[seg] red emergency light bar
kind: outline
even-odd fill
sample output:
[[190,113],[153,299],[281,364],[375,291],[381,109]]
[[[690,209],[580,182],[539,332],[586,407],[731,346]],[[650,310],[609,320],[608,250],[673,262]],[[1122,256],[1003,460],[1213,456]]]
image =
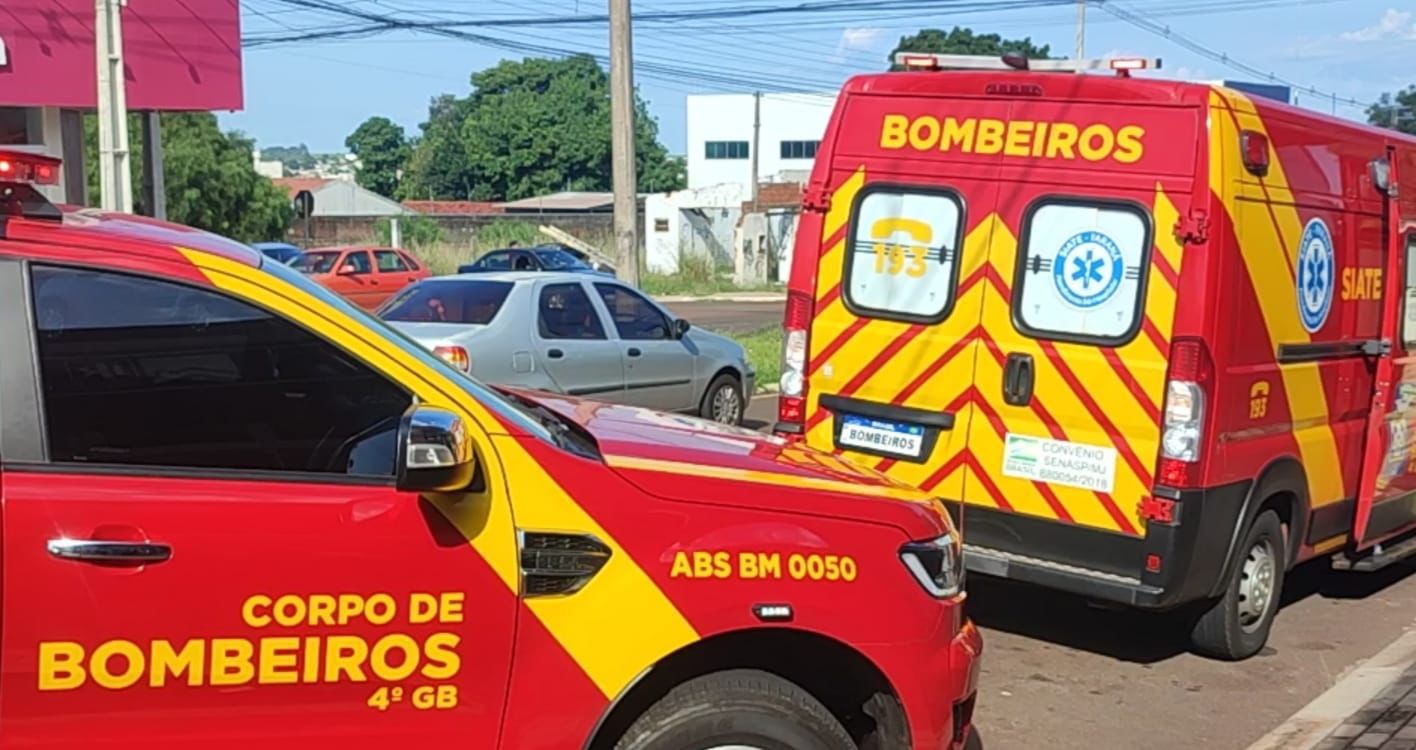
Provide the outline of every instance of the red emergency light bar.
[[58,185],[60,170],[62,163],[60,159],[44,155],[10,150],[0,150],[0,183],[20,183],[38,185]]

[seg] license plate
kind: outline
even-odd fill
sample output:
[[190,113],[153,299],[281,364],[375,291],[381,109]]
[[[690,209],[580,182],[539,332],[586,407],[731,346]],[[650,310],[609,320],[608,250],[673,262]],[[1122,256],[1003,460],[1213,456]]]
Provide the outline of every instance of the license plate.
[[922,451],[924,439],[924,430],[923,426],[874,419],[853,415],[844,415],[839,441],[842,446],[867,449],[895,455],[918,458]]

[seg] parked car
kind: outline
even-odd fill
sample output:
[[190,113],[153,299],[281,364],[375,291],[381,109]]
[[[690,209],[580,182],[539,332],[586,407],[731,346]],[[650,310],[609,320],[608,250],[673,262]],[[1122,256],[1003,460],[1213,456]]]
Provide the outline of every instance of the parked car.
[[740,344],[679,319],[636,290],[616,280],[571,272],[489,272],[427,279],[408,288],[380,308],[379,317],[466,372],[490,383],[553,391],[669,411],[688,412],[725,424],[739,424],[753,389],[755,374]]
[[589,261],[588,257],[582,252],[561,246],[539,246],[530,248],[507,248],[488,252],[476,261],[459,267],[458,273],[474,273],[508,271],[529,271],[591,273],[614,277],[613,268],[608,271],[599,269]]
[[376,309],[393,295],[413,283],[431,276],[426,266],[406,251],[394,248],[351,246],[313,249],[302,254],[293,265],[296,269],[360,306],[370,310]]
[[273,242],[253,243],[252,247],[260,252],[266,257],[283,264],[291,264],[301,256],[302,250],[298,247],[287,243]]

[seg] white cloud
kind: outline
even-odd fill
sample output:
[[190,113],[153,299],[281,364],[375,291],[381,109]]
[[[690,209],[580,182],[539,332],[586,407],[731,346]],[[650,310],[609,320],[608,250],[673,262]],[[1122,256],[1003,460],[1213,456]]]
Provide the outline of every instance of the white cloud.
[[847,28],[842,31],[838,46],[838,52],[843,52],[848,50],[859,51],[870,51],[885,33],[885,29],[876,27],[857,27],[853,28]]
[[1388,9],[1379,21],[1374,25],[1354,31],[1342,33],[1341,38],[1346,41],[1357,42],[1367,42],[1387,40],[1416,40],[1416,21],[1413,21],[1413,13],[1409,11],[1399,11],[1395,9]]

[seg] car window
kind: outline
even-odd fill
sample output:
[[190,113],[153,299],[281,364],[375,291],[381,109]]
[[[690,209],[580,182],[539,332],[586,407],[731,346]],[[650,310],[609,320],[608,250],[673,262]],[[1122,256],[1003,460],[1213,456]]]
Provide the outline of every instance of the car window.
[[324,274],[332,271],[336,262],[340,256],[339,251],[313,251],[304,253],[292,266],[299,271],[306,273]]
[[1019,250],[1017,285],[1013,298],[1014,319],[1020,331],[1034,337],[1116,346],[1132,338],[1140,328],[1144,286],[1141,270],[1149,264],[1151,233],[1149,216],[1138,206],[1110,202],[1048,198],[1030,208],[1024,223]]
[[590,267],[573,255],[560,249],[546,249],[534,251],[536,257],[544,269],[551,270],[585,269]]
[[485,255],[475,263],[476,267],[486,270],[509,270],[511,267],[511,253],[503,251],[498,251],[489,253]]
[[513,288],[512,283],[495,281],[469,281],[448,279],[425,281],[414,284],[403,291],[382,308],[379,315],[383,320],[401,322],[440,322],[482,325],[488,324],[494,319]]
[[513,270],[522,271],[532,271],[537,270],[537,264],[535,258],[529,253],[522,252],[516,253],[513,257]]
[[354,274],[365,274],[370,273],[372,268],[368,252],[364,251],[349,251],[341,262],[341,269],[351,269]]
[[882,186],[869,188],[856,203],[851,222],[851,245],[845,261],[845,302],[858,315],[930,324],[947,319],[953,307],[963,222],[963,206],[957,196],[946,191]]
[[596,289],[609,310],[620,338],[630,340],[669,339],[670,324],[667,318],[655,307],[639,294],[624,287],[612,284],[596,284]]
[[409,269],[416,271],[421,270],[422,266],[418,260],[410,254],[405,252],[400,251],[399,254]]
[[393,273],[406,272],[410,269],[398,252],[391,250],[374,251],[375,259],[378,270],[382,273]]
[[601,340],[607,338],[601,321],[582,285],[575,283],[545,285],[541,290],[538,302],[538,328],[542,339],[562,339]]
[[69,268],[37,267],[31,272],[48,448],[53,462],[219,470],[247,470],[392,478],[395,468],[398,425],[411,400],[409,394],[333,345],[286,320],[216,292],[159,280]]

